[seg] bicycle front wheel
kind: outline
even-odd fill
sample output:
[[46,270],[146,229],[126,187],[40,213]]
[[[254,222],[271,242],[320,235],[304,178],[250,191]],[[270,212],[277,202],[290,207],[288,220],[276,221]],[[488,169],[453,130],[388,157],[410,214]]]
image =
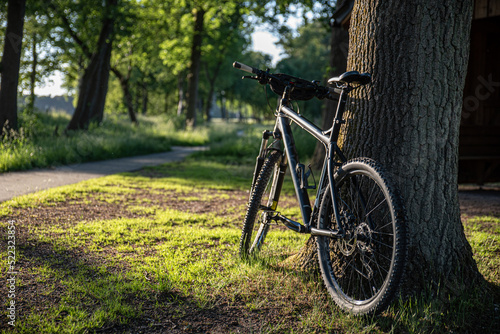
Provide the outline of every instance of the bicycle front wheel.
[[[335,183],[337,187],[337,201],[341,220],[345,230],[345,238],[335,239],[327,237],[317,237],[319,263],[325,285],[336,304],[342,308],[355,314],[368,314],[377,313],[385,309],[394,298],[402,280],[406,255],[407,239],[404,211],[399,197],[387,179],[379,164],[370,159],[362,158],[346,162],[335,174]],[[328,188],[322,200],[317,226],[322,229],[337,229],[330,192]]]
[[274,194],[277,186],[280,168],[280,164],[282,157],[282,153],[278,151],[274,151],[266,158],[262,166],[252,192],[250,198],[244,222],[240,244],[239,252],[241,257],[246,257],[249,255],[255,255],[261,248],[268,232],[274,210],[276,211],[277,201],[273,201]]

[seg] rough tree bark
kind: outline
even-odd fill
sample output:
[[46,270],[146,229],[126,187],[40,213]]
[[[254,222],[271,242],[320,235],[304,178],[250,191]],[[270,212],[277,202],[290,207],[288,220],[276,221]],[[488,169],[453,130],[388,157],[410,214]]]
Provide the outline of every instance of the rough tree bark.
[[9,0],[7,12],[7,24],[4,43],[4,47],[2,61],[2,65],[0,95],[0,136],[3,132],[3,128],[17,130],[18,123],[17,116],[17,105],[19,73],[23,33],[24,20],[26,4],[26,0]]
[[383,164],[401,191],[406,205],[410,238],[410,253],[408,260],[405,290],[411,293],[417,293],[430,287],[453,293],[481,279],[460,220],[457,177],[458,167],[458,139],[463,90],[469,54],[469,36],[472,13],[472,0],[411,0],[403,2],[392,0],[360,0],[355,3],[351,19],[349,56],[347,69],[370,72],[373,77],[373,84],[352,93],[351,101],[355,103],[348,109],[343,141],[343,149],[348,157],[365,156],[372,157]]
[[411,245],[407,271],[407,287],[422,291],[432,283],[444,283],[443,287],[453,288],[456,284],[474,281],[480,277],[460,220],[457,177],[458,171],[458,144],[460,119],[470,43],[469,39],[472,16],[472,0],[414,0],[402,2],[393,0],[364,0],[356,2],[351,20],[348,69],[373,73],[373,83],[367,90],[359,90],[352,95],[357,105],[350,113],[351,118],[346,127],[344,149],[349,156],[370,156],[384,164],[401,190],[406,204]]
[[100,34],[95,53],[90,56],[90,63],[85,70],[80,86],[77,106],[73,115],[66,129],[67,130],[87,129],[91,122],[101,122],[103,118],[104,108],[107,93],[110,70],[110,63],[112,47],[114,23],[115,19],[112,14],[112,8],[116,7],[118,0],[108,0],[106,3],[106,10],[108,13],[104,18]]
[[188,77],[187,107],[186,124],[186,128],[194,128],[196,125],[196,115],[197,99],[201,54],[202,37],[205,11],[200,8],[195,11],[194,33],[191,51],[191,56],[190,67]]

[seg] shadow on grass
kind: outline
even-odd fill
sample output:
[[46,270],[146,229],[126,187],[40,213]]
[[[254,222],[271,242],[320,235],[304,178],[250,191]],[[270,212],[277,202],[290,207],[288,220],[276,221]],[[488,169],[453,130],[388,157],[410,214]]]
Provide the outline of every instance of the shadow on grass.
[[18,269],[16,297],[16,326],[13,332],[6,321],[0,322],[0,331],[7,331],[15,333],[52,332],[140,333],[175,333],[215,331],[220,333],[246,331],[266,327],[268,321],[257,315],[244,313],[244,304],[236,306],[224,296],[217,296],[215,305],[204,308],[199,306],[194,298],[185,295],[174,287],[168,280],[167,274],[156,277],[149,277],[147,273],[137,272],[126,263],[113,260],[113,249],[106,253],[96,253],[76,248],[68,249],[55,244],[34,239],[20,241],[17,247],[19,261],[15,264]]

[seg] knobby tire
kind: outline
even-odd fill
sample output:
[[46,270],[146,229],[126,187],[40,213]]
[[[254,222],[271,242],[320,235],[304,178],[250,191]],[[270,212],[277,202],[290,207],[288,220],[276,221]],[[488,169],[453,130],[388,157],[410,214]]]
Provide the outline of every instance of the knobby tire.
[[[385,309],[395,297],[403,278],[404,266],[406,261],[407,233],[404,210],[401,199],[389,181],[380,165],[371,159],[359,158],[344,163],[335,174],[335,183],[338,190],[338,203],[341,219],[345,225],[346,237],[339,239],[320,236],[316,238],[317,242],[319,263],[323,279],[328,290],[335,303],[343,309],[356,314],[375,314]],[[336,225],[329,186],[322,199],[317,224],[318,228],[336,230]]]
[[257,254],[261,248],[263,244],[269,228],[271,213],[263,208],[272,206],[272,199],[268,198],[270,189],[276,182],[282,155],[281,151],[273,151],[265,160],[262,166],[252,191],[244,221],[240,243],[239,252],[241,257],[246,257]]

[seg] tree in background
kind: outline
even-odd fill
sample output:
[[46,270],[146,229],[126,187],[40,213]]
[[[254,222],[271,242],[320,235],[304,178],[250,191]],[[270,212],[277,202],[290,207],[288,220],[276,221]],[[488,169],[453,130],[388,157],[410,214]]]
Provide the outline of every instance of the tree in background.
[[[68,35],[78,47],[73,49],[79,51],[79,57],[85,57],[88,62],[81,78],[76,109],[66,129],[71,130],[86,129],[91,122],[101,122],[103,118],[104,108],[108,87],[112,46],[115,35],[115,24],[119,11],[119,0],[106,0],[102,1],[90,1],[83,3],[77,3],[62,1],[60,3],[50,2],[49,6],[53,11]],[[94,40],[98,36],[97,42]]]
[[[348,38],[348,32],[333,22],[330,25],[330,42],[329,63],[328,78],[338,76],[345,72],[347,64]],[[326,99],[324,107],[322,111],[322,129],[327,129],[331,127],[333,123],[333,119],[336,111],[338,100],[334,100]],[[315,150],[311,159],[311,167],[318,170],[322,168],[323,161],[325,154],[325,148],[323,144],[317,141]]]
[[26,7],[26,0],[9,0],[7,6],[7,24],[5,36],[3,54],[0,67],[1,73],[0,100],[0,134],[9,129],[17,130],[17,103],[19,74],[22,46],[24,19]]
[[234,2],[228,4],[219,10],[207,25],[206,44],[203,49],[202,65],[205,75],[207,89],[204,108],[206,121],[209,122],[211,118],[210,112],[212,108],[216,87],[220,78],[219,75],[223,66],[229,66],[235,60],[231,58],[235,55],[241,54],[241,50],[245,50],[249,43],[248,40],[250,33],[248,28],[244,26],[243,17],[244,10]]
[[24,29],[24,40],[23,53],[21,61],[20,78],[20,88],[25,92],[29,92],[29,96],[26,102],[26,110],[33,113],[36,96],[35,95],[35,88],[42,82],[57,70],[61,69],[60,57],[63,52],[61,48],[57,47],[53,37],[57,35],[53,31],[55,27],[46,13],[46,2],[39,0],[32,0],[26,10],[26,15]]

